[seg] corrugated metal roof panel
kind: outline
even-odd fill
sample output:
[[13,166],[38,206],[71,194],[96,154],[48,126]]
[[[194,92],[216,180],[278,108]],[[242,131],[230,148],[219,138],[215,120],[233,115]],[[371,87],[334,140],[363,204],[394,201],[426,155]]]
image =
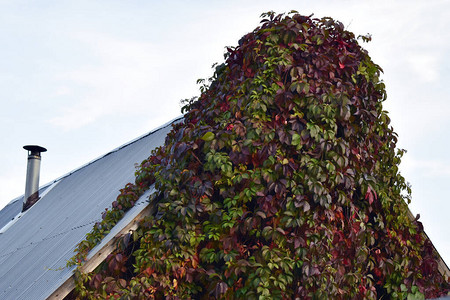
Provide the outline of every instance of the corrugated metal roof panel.
[[[23,195],[19,197],[14,199],[9,203],[1,210],[0,211],[0,229],[1,229],[10,221],[19,214],[22,210],[23,204],[23,200],[24,196]],[[39,194],[42,195],[51,184],[52,183],[48,184],[47,184],[39,189]],[[25,183],[24,181],[24,185],[25,187]]]
[[[73,269],[66,267],[66,262],[73,256],[75,247],[91,229],[94,223],[100,220],[101,214],[105,208],[110,206],[126,183],[134,181],[135,163],[139,163],[149,155],[152,149],[163,144],[167,133],[171,130],[171,125],[167,125],[153,132],[119,148],[75,171],[57,180],[58,184],[54,186],[10,228],[0,235],[0,299],[45,299],[68,278],[71,276]],[[19,212],[15,206],[22,205],[20,199],[11,203],[0,212],[0,217],[7,219],[0,224],[6,223]],[[140,205],[133,210],[143,209],[146,205]],[[125,222],[121,222],[117,227],[124,226]]]
[[21,212],[23,204],[22,203],[23,196],[21,197],[16,199],[5,206],[0,212],[0,229],[8,223]]

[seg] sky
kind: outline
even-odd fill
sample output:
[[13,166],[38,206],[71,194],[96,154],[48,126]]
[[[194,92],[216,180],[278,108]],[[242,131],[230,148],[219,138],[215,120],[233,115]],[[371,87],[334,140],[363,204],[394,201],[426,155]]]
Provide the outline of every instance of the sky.
[[24,193],[27,153],[22,147],[33,143],[45,147],[49,150],[42,154],[41,186],[181,115],[181,100],[200,95],[197,79],[211,77],[213,64],[222,62],[226,46],[235,46],[240,38],[258,26],[263,12],[272,11],[279,13],[297,10],[300,14],[335,18],[356,35],[372,34],[372,42],[363,45],[375,62],[383,68],[388,98],[384,105],[399,136],[398,147],[407,150],[400,166],[401,173],[412,186],[412,201],[410,208],[414,215],[419,214],[428,235],[445,261],[450,265],[450,156],[448,152],[450,137],[450,0],[370,1],[264,1],[229,0],[225,1],[177,1],[133,0],[126,1],[0,0],[0,208]]

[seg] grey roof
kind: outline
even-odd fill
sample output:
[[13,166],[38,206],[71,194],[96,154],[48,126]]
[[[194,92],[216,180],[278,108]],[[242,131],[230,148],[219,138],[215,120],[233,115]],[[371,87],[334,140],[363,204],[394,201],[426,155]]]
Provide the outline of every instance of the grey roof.
[[[20,213],[22,209],[24,195],[14,199],[8,204],[0,211],[0,229],[2,228]],[[42,195],[45,191],[51,184],[47,184],[39,189],[39,194]]]
[[[74,254],[74,250],[76,246],[92,228],[93,224],[101,219],[101,214],[117,197],[120,189],[124,187],[128,182],[134,182],[135,163],[139,163],[150,155],[151,150],[163,144],[167,134],[171,129],[171,124],[180,120],[176,119],[172,122],[108,153],[96,160],[68,174],[41,188],[41,199],[21,216],[12,226],[0,234],[0,299],[45,299],[72,275],[74,268],[66,268],[66,263]],[[21,211],[23,197],[19,197],[10,202],[0,213],[0,229]],[[146,206],[142,204],[152,191],[148,191],[140,200],[135,207],[128,212],[122,221],[118,223],[113,231],[125,226],[126,222]]]

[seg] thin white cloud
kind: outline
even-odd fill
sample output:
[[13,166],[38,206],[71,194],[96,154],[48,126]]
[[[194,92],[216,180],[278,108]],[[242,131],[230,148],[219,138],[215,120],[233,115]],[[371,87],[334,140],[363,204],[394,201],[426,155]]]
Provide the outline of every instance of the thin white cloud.
[[60,85],[62,86],[57,86],[52,95],[55,97],[69,95],[72,93],[72,88],[69,87],[64,85]]
[[425,53],[417,53],[408,55],[407,54],[406,60],[411,71],[413,71],[413,76],[417,78],[420,81],[424,83],[429,83],[437,81],[439,78],[439,64],[440,62],[438,56],[436,55]]
[[405,173],[410,174],[420,174],[421,177],[435,177],[450,176],[450,163],[449,161],[434,159],[418,159],[407,155],[402,159],[401,168]]
[[0,176],[0,181],[3,187],[8,187],[0,189],[0,209],[14,199],[19,196],[23,194],[25,189],[25,173],[21,173],[16,171],[16,172],[9,174]]
[[[96,121],[103,116],[118,113],[130,113],[146,99],[157,78],[157,71],[163,62],[159,60],[151,44],[143,42],[124,40],[90,32],[91,33],[80,33],[76,35],[79,41],[89,47],[98,64],[81,66],[76,69],[67,71],[56,75],[56,81],[61,84],[56,88],[55,93],[62,96],[72,96],[65,99],[63,103],[57,103],[60,107],[59,115],[49,120],[50,123],[68,130],[75,129]],[[70,91],[65,87],[69,85],[78,87]]]

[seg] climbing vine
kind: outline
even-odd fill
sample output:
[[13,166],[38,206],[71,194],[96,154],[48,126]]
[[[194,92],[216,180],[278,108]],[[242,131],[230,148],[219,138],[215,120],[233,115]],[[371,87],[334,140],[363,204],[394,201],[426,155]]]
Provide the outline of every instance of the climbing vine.
[[[384,83],[380,79],[381,68],[374,64],[353,33],[346,31],[341,23],[328,18],[317,19],[293,13],[285,14],[263,13],[260,27],[241,38],[237,47],[228,47],[224,64],[216,66],[214,76],[201,87],[201,96],[185,101],[183,121],[174,125],[163,146],[156,149],[136,170],[136,183],[127,185],[100,222],[79,246],[72,263],[81,265],[89,252],[153,183],[156,191],[150,198],[156,212],[144,220],[134,234],[124,236],[116,251],[92,273],[84,274],[78,271],[77,292],[82,297],[115,299],[146,298],[202,299],[219,298],[269,299],[318,298],[355,299],[368,298],[419,299],[447,294],[450,282],[438,272],[436,255],[430,242],[424,235],[421,223],[409,217],[407,205],[410,201],[410,189],[398,169],[403,150],[396,149],[397,138],[382,103],[386,98]],[[364,42],[371,38],[361,37]]]

